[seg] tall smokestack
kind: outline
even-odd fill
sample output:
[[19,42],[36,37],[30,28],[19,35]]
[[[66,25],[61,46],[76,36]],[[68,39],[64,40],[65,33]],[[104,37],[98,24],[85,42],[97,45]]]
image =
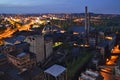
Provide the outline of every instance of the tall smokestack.
[[88,26],[89,24],[88,19],[89,21],[88,16],[89,16],[88,13],[88,9],[86,5],[85,10],[85,37],[86,35],[85,40],[85,44],[89,44],[88,41],[89,43],[88,39],[89,27]]
[[90,25],[90,14],[88,12],[88,31],[87,31],[89,35]]
[[87,16],[88,12],[87,5],[85,8],[85,31],[87,35],[88,22]]

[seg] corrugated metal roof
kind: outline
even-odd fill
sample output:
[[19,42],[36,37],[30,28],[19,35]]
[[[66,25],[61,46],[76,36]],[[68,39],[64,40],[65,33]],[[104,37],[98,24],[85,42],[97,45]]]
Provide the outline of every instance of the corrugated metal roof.
[[58,76],[66,70],[67,69],[62,66],[56,64],[52,66],[46,70],[44,72],[49,74],[55,77],[57,77]]
[[26,55],[27,54],[23,52],[23,53],[18,54],[17,57],[22,57]]
[[15,37],[5,38],[4,41],[6,41],[6,42],[14,44],[16,41],[23,42],[25,38],[25,36],[19,36]]

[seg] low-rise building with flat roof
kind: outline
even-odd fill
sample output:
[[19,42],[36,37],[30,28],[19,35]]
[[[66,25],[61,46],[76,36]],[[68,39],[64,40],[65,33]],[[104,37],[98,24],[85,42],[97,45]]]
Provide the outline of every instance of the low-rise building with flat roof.
[[44,80],[44,73],[39,67],[35,66],[30,69],[27,70],[22,72],[20,71],[19,70],[19,69],[14,66],[10,64],[6,64],[1,66],[0,67],[0,80]]
[[[36,63],[35,56],[33,55],[29,55],[34,53],[26,52],[21,52],[13,51],[11,52],[7,55],[8,61],[14,65],[15,66],[22,71],[24,71],[31,68],[35,65],[36,65]],[[31,57],[32,56],[34,57]]]

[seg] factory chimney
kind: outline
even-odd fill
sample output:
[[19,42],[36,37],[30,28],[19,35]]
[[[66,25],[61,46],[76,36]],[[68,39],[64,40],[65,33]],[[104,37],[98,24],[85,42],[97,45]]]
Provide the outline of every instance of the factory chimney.
[[88,12],[88,33],[89,35],[90,25],[90,14]]
[[85,44],[88,44],[89,30],[89,26],[90,24],[89,20],[90,20],[88,12],[88,9],[86,5],[85,10],[85,37],[86,35],[85,40]]
[[86,5],[85,10],[85,33],[87,36],[88,30],[88,10]]
[[90,24],[90,14],[89,16],[87,5],[85,8],[85,33],[88,34],[89,34]]

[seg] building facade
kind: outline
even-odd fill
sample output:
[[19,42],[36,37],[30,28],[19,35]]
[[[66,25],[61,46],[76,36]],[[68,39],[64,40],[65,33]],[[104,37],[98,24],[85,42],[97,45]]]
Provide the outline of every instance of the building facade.
[[45,56],[46,60],[50,55],[51,57],[51,55],[53,52],[53,47],[52,49],[53,42],[50,38],[49,40],[45,40]]
[[26,42],[30,44],[30,49],[29,47],[30,51],[31,52],[36,54],[36,58],[37,64],[39,62],[43,62],[45,58],[44,45],[44,37],[40,35],[31,35],[33,36],[28,36],[25,40]]
[[8,61],[11,63],[21,71],[22,71],[32,68],[35,64],[36,66],[36,62],[35,59],[30,57],[30,54],[25,52],[19,53],[16,51],[12,51],[14,52],[9,52],[11,53],[7,54]]

